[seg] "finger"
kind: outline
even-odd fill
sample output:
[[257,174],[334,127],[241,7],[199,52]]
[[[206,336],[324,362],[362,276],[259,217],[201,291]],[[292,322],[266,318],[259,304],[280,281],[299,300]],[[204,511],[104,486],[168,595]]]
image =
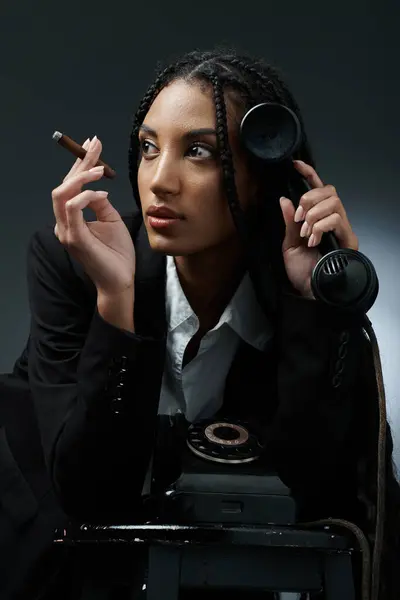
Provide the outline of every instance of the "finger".
[[336,197],[336,203],[344,212],[344,208],[338,196],[337,195],[335,187],[331,185],[326,185],[320,188],[315,188],[310,190],[301,196],[298,207],[295,214],[295,221],[298,222],[306,220],[308,214],[311,209],[327,199],[332,197]]
[[313,247],[319,245],[323,234],[330,231],[334,232],[341,248],[351,248],[357,251],[358,247],[358,241],[348,222],[338,213],[334,213],[327,216],[315,223],[308,241],[308,246]]
[[66,203],[66,211],[68,223],[68,229],[67,234],[69,246],[76,245],[82,246],[85,241],[83,237],[87,230],[87,225],[83,215],[83,209],[88,208],[93,210],[98,222],[113,222],[120,219],[118,211],[113,207],[108,198],[108,192],[104,191],[98,191],[86,190],[71,200]]
[[94,167],[97,163],[101,154],[102,150],[102,144],[100,140],[95,135],[89,145],[87,152],[85,156],[81,162],[77,167],[76,172],[80,172]]
[[331,196],[324,199],[313,205],[310,209],[306,211],[301,231],[301,237],[304,237],[304,232],[308,229],[312,228],[317,222],[333,213],[339,213],[342,217],[347,219],[345,212],[342,208],[342,204],[337,196]]
[[324,187],[324,185],[321,179],[318,175],[314,168],[310,165],[300,160],[294,160],[293,163],[296,169],[305,178],[312,188]]
[[[73,167],[73,171],[72,176],[80,172],[93,168],[97,163],[99,159],[102,149],[102,144],[100,140],[95,135],[94,138],[90,141],[88,145],[86,154],[83,159],[78,159]],[[68,179],[71,177],[69,175]],[[64,181],[67,179],[65,177]]]
[[291,200],[284,197],[280,197],[280,203],[282,212],[286,228],[284,241],[282,249],[284,252],[290,248],[299,246],[301,244],[300,229],[300,225],[294,221],[295,208]]
[[65,211],[68,225],[65,234],[64,243],[69,246],[82,245],[84,231],[86,228],[86,222],[83,215],[83,210],[88,207],[90,207],[94,209],[97,214],[98,210],[97,205],[99,205],[101,211],[101,203],[108,202],[107,197],[109,192],[103,191],[86,190],[67,202],[65,205]]
[[72,198],[81,192],[83,185],[101,179],[104,173],[104,167],[96,167],[89,171],[79,172],[53,190],[52,194],[53,210],[58,226],[58,231],[59,233],[67,227],[67,221],[65,211],[65,203]]
[[[70,177],[76,172],[78,166],[81,164],[82,160],[81,158],[77,158],[70,170],[64,178],[63,181],[65,181]],[[82,144],[82,148],[87,151],[90,144],[90,138],[89,138]]]
[[86,208],[89,208],[93,210],[96,216],[97,221],[106,222],[112,222],[119,218],[119,213],[113,206],[109,200],[107,191],[100,191],[86,190],[67,202],[66,205],[66,211],[68,219],[72,211],[81,211]]

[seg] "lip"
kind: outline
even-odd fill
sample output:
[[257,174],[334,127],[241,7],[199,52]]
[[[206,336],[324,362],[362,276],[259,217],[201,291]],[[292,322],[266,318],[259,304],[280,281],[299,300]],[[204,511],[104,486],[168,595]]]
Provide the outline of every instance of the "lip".
[[171,209],[167,207],[163,206],[150,206],[146,213],[150,217],[154,217],[157,219],[181,219],[182,217],[177,213]]
[[176,223],[180,222],[181,219],[177,218],[165,217],[160,217],[148,216],[148,222],[151,227],[156,230],[169,229],[167,228],[173,227]]

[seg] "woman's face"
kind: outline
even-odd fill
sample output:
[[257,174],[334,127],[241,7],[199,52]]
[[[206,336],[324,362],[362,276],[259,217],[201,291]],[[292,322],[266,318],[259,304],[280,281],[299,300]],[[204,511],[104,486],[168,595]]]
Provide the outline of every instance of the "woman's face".
[[[189,83],[182,80],[176,80],[163,89],[158,95],[147,113],[139,134],[142,156],[138,171],[138,185],[144,221],[152,249],[166,254],[183,256],[201,252],[230,242],[237,234],[227,202],[217,147],[215,108],[211,88],[197,82]],[[245,209],[255,194],[238,137],[238,118],[232,103],[227,101],[228,134],[234,160],[236,184],[240,203]],[[176,218],[166,218],[168,210],[176,214]],[[157,213],[157,209],[166,211]]]

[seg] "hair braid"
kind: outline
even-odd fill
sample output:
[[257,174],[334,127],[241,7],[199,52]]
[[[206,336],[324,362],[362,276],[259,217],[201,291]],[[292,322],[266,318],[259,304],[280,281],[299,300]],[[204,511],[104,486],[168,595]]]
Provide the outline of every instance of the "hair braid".
[[[299,121],[302,134],[302,141],[301,145],[294,154],[293,158],[303,160],[315,168],[315,162],[306,136],[304,124],[300,109],[293,96],[285,84],[279,70],[270,65],[264,64],[260,61],[250,61],[241,57],[234,57],[230,60],[230,64],[236,68],[242,73],[246,73],[251,81],[255,82],[263,97],[258,99],[261,101],[277,102],[291,109],[296,115]],[[291,177],[286,175],[286,184],[282,186],[283,180],[278,184],[281,188],[282,193],[293,199],[299,198],[309,189],[302,179],[293,172]],[[277,231],[276,228],[268,231],[268,237],[271,242],[271,251],[276,255],[274,248],[276,249],[276,237],[282,235],[282,232]],[[276,211],[275,216],[279,221],[280,212]],[[277,195],[272,185],[271,191],[273,195]],[[280,270],[284,277],[284,270],[280,269]],[[278,257],[277,264],[281,263]],[[279,212],[279,217],[276,213]]]
[[271,65],[264,64],[259,61],[255,61],[251,64],[247,58],[247,60],[242,57],[232,57],[229,62],[233,67],[238,69],[241,73],[247,73],[251,79],[258,81],[260,88],[265,94],[265,100],[276,101],[290,108],[296,115],[300,123],[303,136],[303,144],[301,149],[296,154],[295,158],[301,158],[310,165],[315,166],[315,162],[312,156],[305,130],[303,118],[298,104],[284,82],[280,71]]
[[159,71],[154,82],[148,89],[142,99],[134,116],[130,136],[130,143],[128,153],[128,166],[129,178],[137,204],[140,204],[139,194],[137,184],[137,167],[140,154],[138,136],[139,130],[148,111],[155,98],[164,86],[173,79],[175,74],[187,64],[190,63],[189,57],[183,57],[181,60],[171,64]]
[[138,137],[139,129],[153,101],[163,86],[164,81],[167,79],[167,76],[172,74],[176,68],[176,64],[171,64],[159,73],[154,82],[148,89],[141,101],[134,117],[130,137],[130,142],[128,154],[128,159],[129,179],[133,190],[134,196],[137,202],[139,201],[139,194],[137,184],[137,166],[139,158],[139,144]]
[[231,150],[228,137],[228,131],[225,100],[223,88],[218,76],[211,77],[215,107],[217,139],[226,194],[229,207],[236,226],[241,234],[245,235],[243,224],[244,215],[239,204],[235,180],[235,172]]

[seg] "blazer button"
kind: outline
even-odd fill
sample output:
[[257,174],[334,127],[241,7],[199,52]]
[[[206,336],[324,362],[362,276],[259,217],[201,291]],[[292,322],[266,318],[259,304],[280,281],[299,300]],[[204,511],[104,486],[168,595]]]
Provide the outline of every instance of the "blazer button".
[[111,409],[113,413],[117,415],[122,413],[123,411],[123,401],[121,397],[115,397],[117,398],[113,398],[111,402]]
[[124,355],[117,358],[115,356],[111,361],[111,363],[110,368],[114,371],[126,370],[127,368],[128,362],[128,358]]
[[107,393],[112,397],[117,396],[111,402],[112,411],[116,414],[122,413],[121,408],[123,392],[127,370],[128,357],[124,356],[117,358],[113,358],[108,370],[108,376],[105,388]]
[[120,359],[119,364],[120,362],[120,369],[122,369],[126,370],[128,362],[128,358],[125,356],[121,356]]
[[110,362],[108,368],[108,378],[115,378],[116,376],[123,377],[127,371],[127,366],[128,360],[126,356],[123,356],[119,358],[113,358]]

